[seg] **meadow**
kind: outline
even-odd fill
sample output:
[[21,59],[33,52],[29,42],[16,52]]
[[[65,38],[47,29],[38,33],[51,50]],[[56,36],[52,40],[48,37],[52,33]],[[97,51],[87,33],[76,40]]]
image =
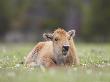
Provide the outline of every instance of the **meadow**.
[[32,68],[30,69],[25,67],[24,65],[20,64],[19,64],[22,60],[23,62],[26,55],[27,55],[29,51],[33,48],[35,44],[29,43],[21,43],[15,44],[9,43],[11,44],[4,43],[0,43],[0,82],[110,82],[110,43],[77,43],[76,45],[77,49],[77,53],[80,59],[81,65],[77,66],[73,66],[68,68],[64,68],[54,69],[46,70],[45,72],[38,68]]

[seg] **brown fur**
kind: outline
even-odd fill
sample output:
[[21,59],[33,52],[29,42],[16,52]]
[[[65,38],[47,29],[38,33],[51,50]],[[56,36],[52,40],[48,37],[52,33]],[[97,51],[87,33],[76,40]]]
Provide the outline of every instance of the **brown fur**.
[[[25,64],[29,67],[40,66],[49,67],[60,66],[64,65],[63,66],[67,65],[71,66],[72,65],[78,65],[79,63],[79,59],[76,53],[76,49],[74,43],[72,36],[71,38],[70,35],[65,30],[61,29],[58,29],[53,32],[53,37],[52,41],[49,41],[39,42],[31,52],[30,52],[25,61]],[[68,52],[66,56],[63,56],[61,51],[62,49],[62,45],[65,44],[65,43],[70,45],[69,51]],[[55,39],[56,37],[58,41],[55,41]]]

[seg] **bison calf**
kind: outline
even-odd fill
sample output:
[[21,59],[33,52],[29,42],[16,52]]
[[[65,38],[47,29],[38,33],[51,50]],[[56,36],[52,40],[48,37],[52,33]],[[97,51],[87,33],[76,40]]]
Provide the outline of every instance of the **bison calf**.
[[79,63],[79,59],[76,53],[76,49],[74,43],[73,38],[75,35],[75,30],[71,30],[68,32],[67,33],[64,29],[60,29],[60,28],[56,30],[52,33],[44,33],[43,36],[43,38],[47,41],[41,42],[40,41],[28,55],[25,61],[25,63],[28,67],[41,66],[49,68],[50,67],[59,66],[63,66],[61,65],[65,66],[78,65]]

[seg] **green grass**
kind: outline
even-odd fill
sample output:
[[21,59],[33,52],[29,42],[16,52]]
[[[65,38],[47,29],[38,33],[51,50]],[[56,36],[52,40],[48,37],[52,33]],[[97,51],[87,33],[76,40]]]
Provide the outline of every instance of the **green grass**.
[[24,66],[18,63],[24,60],[24,56],[26,56],[29,51],[34,47],[34,44],[0,44],[0,82],[110,82],[110,45],[109,43],[101,44],[100,43],[98,44],[88,43],[90,44],[84,43],[79,43],[76,45],[78,54],[80,58],[81,65],[76,67],[65,68],[57,69],[53,69],[47,70],[44,72],[38,68],[33,69],[29,69]]

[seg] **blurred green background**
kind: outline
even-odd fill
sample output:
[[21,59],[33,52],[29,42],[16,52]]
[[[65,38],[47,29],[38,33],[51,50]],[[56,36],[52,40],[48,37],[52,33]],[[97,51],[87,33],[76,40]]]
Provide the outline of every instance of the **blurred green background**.
[[[0,82],[110,82],[110,23],[109,25],[110,19],[110,0],[0,0]],[[44,72],[38,68],[34,69],[29,69],[19,63],[24,60],[30,50],[34,47],[37,42],[42,40],[42,34],[45,32],[50,32],[59,27],[61,27],[68,31],[68,30],[75,29],[76,31],[76,35],[75,40],[77,40],[76,45],[77,52],[80,60],[80,65],[75,67],[73,66],[67,69],[49,70],[48,70]]]
[[110,23],[109,25],[110,19],[110,0],[0,0],[0,41],[3,42],[33,42],[39,40],[41,40],[42,33],[46,32],[50,32],[54,29],[60,27],[62,27],[67,30],[74,29],[76,30],[76,36],[78,39],[76,40],[82,41],[86,41],[105,42],[110,41]]

